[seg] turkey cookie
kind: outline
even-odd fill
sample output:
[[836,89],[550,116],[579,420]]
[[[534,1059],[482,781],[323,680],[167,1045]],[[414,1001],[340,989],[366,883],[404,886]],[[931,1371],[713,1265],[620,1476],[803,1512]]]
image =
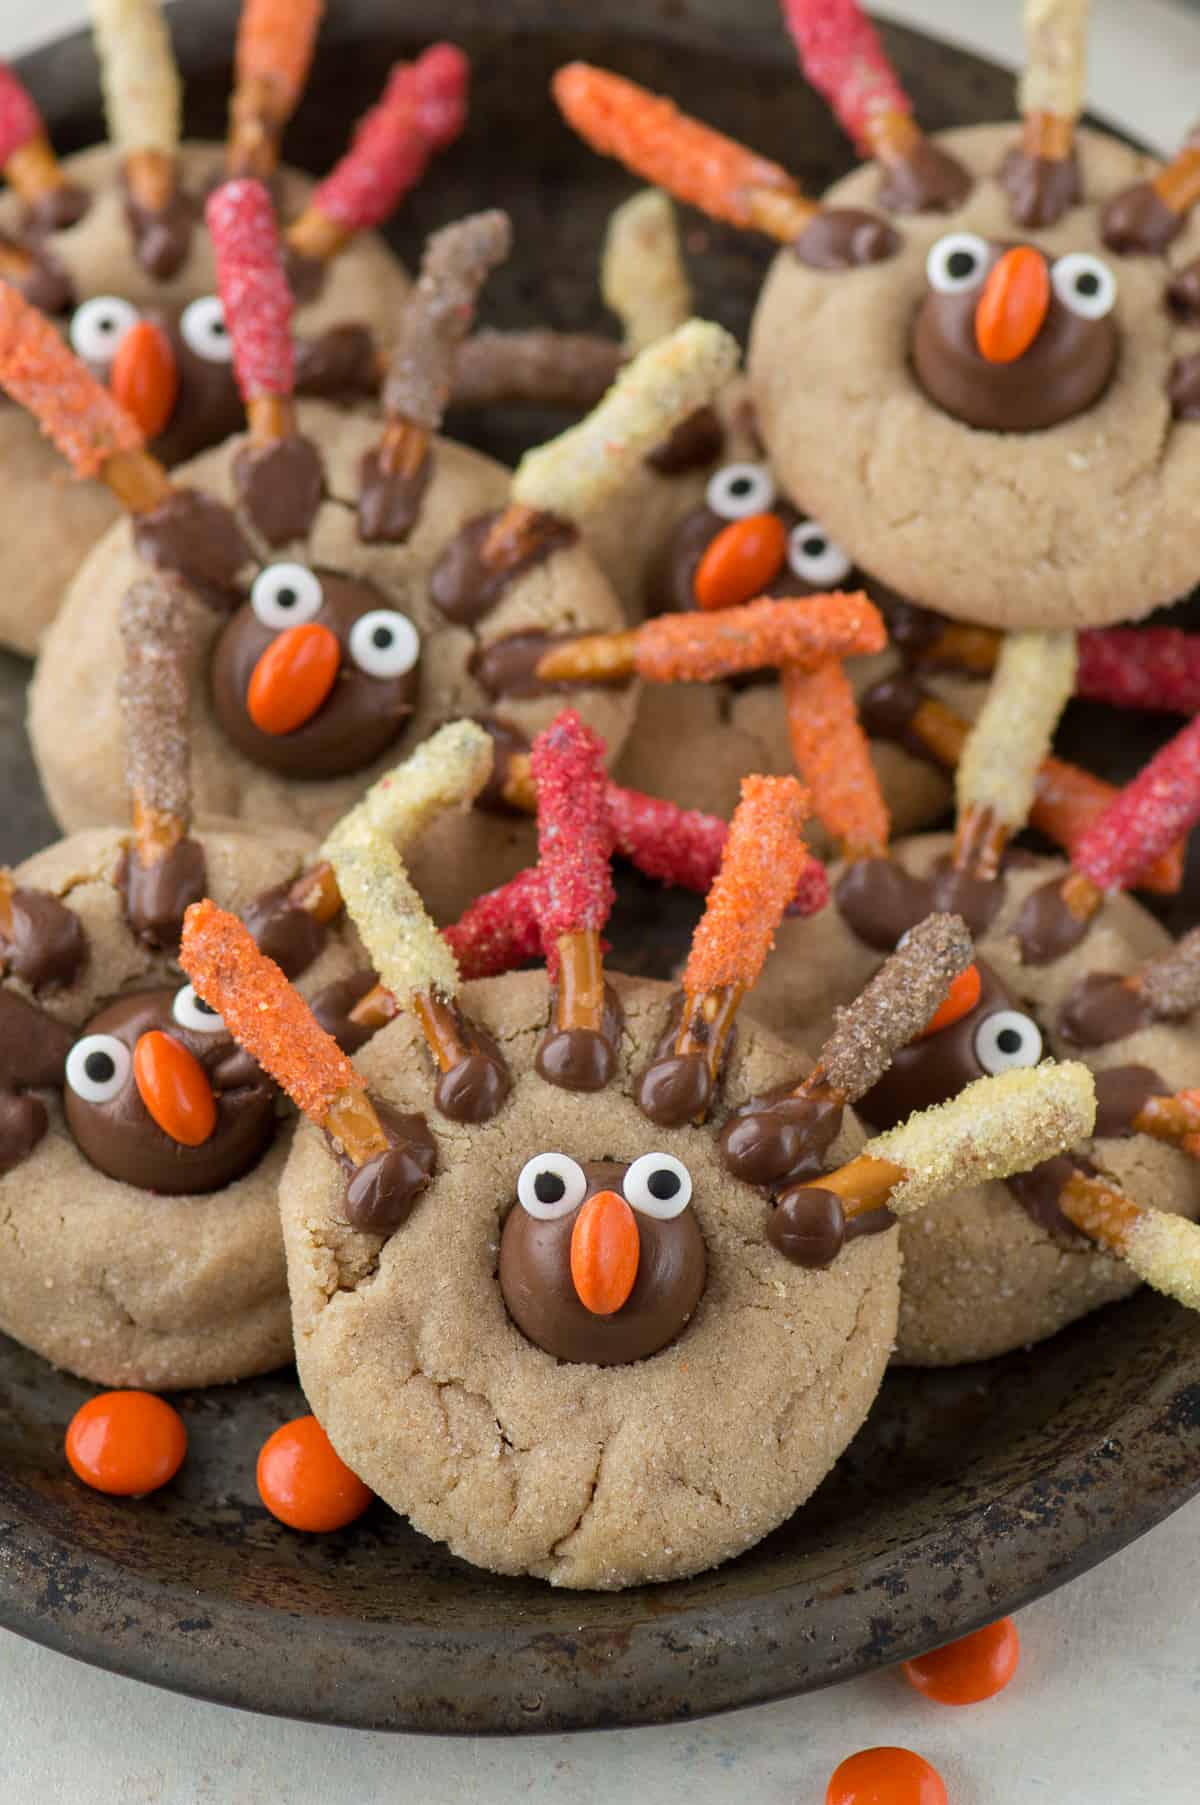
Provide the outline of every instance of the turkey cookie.
[[791,11],[813,79],[834,96],[841,116],[883,168],[862,169],[836,186],[819,206],[803,198],[786,172],[676,114],[669,105],[579,64],[559,72],[555,91],[570,121],[592,142],[734,225],[765,231],[788,245],[768,276],[752,327],[749,370],[760,425],[778,478],[878,580],[915,601],[992,627],[1085,626],[1136,618],[1187,590],[1196,578],[1200,543],[1189,508],[1200,460],[1190,398],[1194,378],[1188,281],[1200,242],[1186,218],[1193,192],[1194,147],[1164,171],[1117,141],[1073,127],[1080,102],[1080,8],[1062,7],[1026,84],[1026,136],[1015,146],[1011,126],[984,126],[924,139],[855,6],[838,8],[849,37],[827,37],[809,4]]
[[[283,1200],[300,1372],[310,1402],[342,1458],[416,1527],[479,1565],[571,1586],[610,1588],[683,1576],[738,1553],[789,1515],[816,1485],[867,1412],[886,1360],[894,1311],[894,1236],[847,1231],[890,1224],[884,1203],[917,1207],[938,1182],[916,1135],[866,1152],[889,1181],[867,1196],[860,1159],[828,1177],[836,1192],[796,1188],[772,1215],[755,1185],[732,1178],[710,1109],[796,1079],[796,1051],[751,1025],[731,1044],[735,988],[752,976],[798,872],[803,799],[794,780],[751,780],[680,998],[660,984],[603,978],[599,937],[610,900],[603,763],[588,734],[550,730],[534,749],[541,813],[541,925],[555,980],[534,972],[459,988],[457,973],[390,845],[361,822],[339,835],[333,858],[350,908],[403,1012],[352,1065],[337,1054],[235,922],[207,903],[189,913],[182,955],[198,992],[226,1014],[312,1117],[286,1173]],[[1027,1135],[1050,1146],[1091,1115],[1089,1084],[1063,1070],[1037,1105],[1008,1103],[989,1157]],[[859,1145],[851,1121],[830,1131],[822,1117],[809,1172]],[[947,1124],[940,1148],[951,1164],[963,1156],[963,1133]],[[441,1227],[449,1210],[456,1224],[455,1255],[447,1261]],[[700,1046],[701,1021],[720,1021],[720,1035]],[[428,1054],[441,1072],[431,1094]]]
[[[8,193],[0,198],[0,272],[62,327],[75,351],[135,415],[162,462],[172,465],[218,443],[239,427],[241,410],[201,205],[223,155],[217,145],[179,141],[180,87],[158,5],[106,0],[95,21],[103,61],[111,142],[54,162],[31,102],[6,71],[1,88],[8,101]],[[465,69],[457,52],[440,45],[411,66],[397,65],[382,104],[362,122],[355,147],[319,188],[292,170],[275,170],[272,189],[288,231],[290,269],[298,300],[300,391],[344,400],[376,391],[379,347],[388,344],[408,280],[381,240],[365,228],[386,218],[434,148],[456,134],[462,122]],[[113,498],[99,487],[63,484],[52,453],[21,409],[0,409],[0,456],[8,473],[7,542],[13,579],[0,602],[0,642],[34,652],[83,556],[119,514]],[[429,131],[424,141],[407,140],[415,165],[404,160],[414,90],[428,95]],[[242,44],[239,96],[252,78]],[[301,67],[287,111],[300,93]],[[231,146],[231,168],[245,159]]]
[[[913,1364],[942,1364],[987,1357],[1043,1338],[1087,1311],[1131,1291],[1140,1276],[1190,1303],[1200,1302],[1187,1261],[1196,1232],[1172,1221],[1200,1212],[1200,1175],[1190,1151],[1200,1047],[1191,1013],[1200,1000],[1200,934],[1189,934],[1177,947],[1142,907],[1119,892],[1200,813],[1194,767],[1197,733],[1161,754],[1126,793],[1077,827],[1071,865],[1004,850],[1025,817],[1040,751],[1072,680],[1070,636],[1014,635],[1007,640],[998,677],[959,767],[959,823],[956,837],[929,836],[902,843],[889,856],[849,863],[835,884],[835,905],[800,931],[784,923],[757,1009],[775,1027],[817,1021],[859,989],[880,961],[933,908],[958,910],[976,934],[977,961],[946,1009],[856,1104],[872,1127],[888,1128],[914,1110],[945,1100],[984,1074],[1037,1066],[1046,1051],[1082,1056],[1095,1072],[1098,1104],[1095,1138],[1030,1173],[961,1191],[900,1231],[905,1264],[897,1358]],[[1138,1229],[1149,1223],[1149,1235],[1176,1249],[1166,1274],[1138,1246]]]

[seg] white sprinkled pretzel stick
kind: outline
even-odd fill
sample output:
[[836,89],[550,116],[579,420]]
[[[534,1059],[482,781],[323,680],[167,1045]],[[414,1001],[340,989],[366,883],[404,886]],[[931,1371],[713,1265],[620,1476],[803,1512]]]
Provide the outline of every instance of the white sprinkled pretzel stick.
[[182,86],[160,0],[91,0],[94,36],[99,61],[108,132],[112,144],[125,155],[148,150],[173,158],[179,146],[182,115]]
[[1077,657],[1073,632],[1021,632],[1009,634],[1002,644],[992,682],[979,717],[968,736],[957,766],[956,792],[959,820],[955,851],[955,865],[984,878],[995,877],[1006,842],[1026,824],[1035,799],[1039,769],[1048,754],[1058,720],[1074,688]]
[[1024,23],[1027,63],[1018,88],[1018,105],[1024,118],[1045,114],[1068,124],[1074,122],[1085,105],[1087,43],[1089,0],[1024,0]]
[[336,843],[357,838],[365,831],[376,830],[402,847],[418,836],[438,813],[471,803],[487,782],[492,770],[493,750],[491,738],[476,722],[465,720],[448,723],[419,745],[410,757],[379,778],[360,801],[333,827],[321,854],[331,860]]
[[412,1008],[418,992],[453,1000],[461,983],[454,955],[429,916],[395,845],[382,833],[367,826],[351,837],[339,838],[331,850],[331,860],[344,903],[383,982],[402,1007]]
[[1143,1281],[1191,1309],[1200,1309],[1200,1227],[1184,1218],[1138,1204],[1103,1179],[1078,1171],[1069,1176],[1056,1199],[1065,1216],[1093,1240],[1120,1256]]
[[661,189],[650,188],[641,191],[613,211],[609,219],[602,256],[601,285],[604,302],[621,320],[626,351],[635,355],[681,326],[693,313],[692,289],[682,262],[675,206]]

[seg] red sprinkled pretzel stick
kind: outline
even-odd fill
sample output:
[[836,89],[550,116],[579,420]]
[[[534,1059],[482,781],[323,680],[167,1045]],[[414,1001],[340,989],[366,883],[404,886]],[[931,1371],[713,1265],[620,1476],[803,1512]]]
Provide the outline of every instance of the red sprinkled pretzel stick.
[[1152,862],[1160,857],[1180,835],[1186,835],[1200,817],[1200,718],[1196,719],[1165,745],[1078,840],[1071,854],[1073,870],[1061,887],[1062,899],[1078,920],[1087,920],[1099,910],[1106,895],[1128,888]]
[[294,355],[292,333],[293,299],[284,268],[273,207],[268,192],[260,181],[247,179],[226,182],[209,196],[205,212],[215,252],[220,294],[234,354],[235,370],[253,438],[261,445],[286,436],[294,429]]
[[540,889],[534,892],[538,902],[543,948],[550,978],[558,984],[556,1026],[561,1031],[583,1029],[601,1032],[605,1006],[602,933],[615,900],[610,865],[614,837],[608,810],[603,741],[585,725],[575,710],[565,710],[534,740],[529,761],[537,792]]
[[808,853],[801,832],[810,811],[809,797],[796,779],[749,776],[741,781],[741,799],[732,819],[720,869],[710,891],[705,912],[694,935],[683,979],[684,1002],[674,1048],[676,1055],[701,1054],[711,1085],[715,1085],[724,1051],[743,995],[753,987],[774,941],[775,930],[793,896]]
[[460,134],[466,121],[469,65],[462,51],[447,42],[429,47],[415,62],[394,64],[382,99],[363,116],[356,129],[351,148],[316,190],[307,206],[287,232],[287,243],[298,254],[323,261],[333,258],[358,232],[381,225],[420,181],[434,155],[449,146]]
[[888,59],[876,31],[854,0],[782,0],[783,19],[795,44],[806,79],[821,93],[861,155],[892,161],[909,153],[921,135],[912,118],[912,105]]
[[244,0],[235,51],[235,85],[230,107],[230,125],[227,152],[227,168],[229,175],[269,178],[277,165],[281,135],[306,85],[324,0]]
[[362,1078],[275,963],[260,951],[243,923],[208,899],[189,907],[184,920],[180,962],[201,997],[221,1014],[230,1032],[305,1113],[342,1145],[355,1166],[387,1150],[388,1144]]
[[[1079,698],[1119,706],[1192,716],[1200,711],[1200,635],[1172,627],[1086,629],[1077,635],[1078,661],[1074,694]],[[932,638],[911,653],[920,662],[985,675],[993,671],[1003,636],[991,629],[948,622]]]
[[810,791],[814,814],[822,823],[844,859],[884,856],[890,833],[890,821],[866,737],[860,724],[855,696],[840,660],[831,659],[808,671],[790,665],[783,668],[782,684],[792,751],[800,776]]
[[27,205],[35,207],[52,193],[69,185],[50,145],[40,113],[29,93],[8,64],[0,62],[0,168],[9,184]]
[[558,70],[552,84],[553,95],[568,124],[597,152],[613,157],[639,176],[716,218],[744,229],[755,229],[787,244],[797,239],[819,210],[784,169],[682,113],[668,100],[624,79],[586,63],[574,62]]
[[158,505],[171,491],[170,481],[161,465],[145,451],[141,432],[106,388],[70,350],[52,323],[8,284],[0,282],[0,385],[13,400],[26,409],[80,478],[100,478],[131,513],[143,513]]

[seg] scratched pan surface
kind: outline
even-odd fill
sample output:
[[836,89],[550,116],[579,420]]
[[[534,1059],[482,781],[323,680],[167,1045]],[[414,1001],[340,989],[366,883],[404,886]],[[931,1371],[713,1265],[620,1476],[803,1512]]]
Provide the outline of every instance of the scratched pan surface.
[[[153,1499],[125,1505],[87,1492],[69,1477],[60,1451],[64,1424],[90,1391],[0,1337],[0,1622],[86,1661],[234,1705],[351,1725],[447,1732],[532,1731],[672,1720],[825,1685],[939,1644],[1069,1579],[1143,1532],[1200,1488],[1200,1320],[1146,1295],[1085,1321],[1037,1351],[953,1372],[891,1375],[865,1429],[807,1509],[747,1556],[695,1581],[614,1596],[571,1594],[495,1578],[459,1563],[378,1506],[346,1534],[306,1539],[280,1529],[257,1503],[255,1453],[268,1432],[303,1406],[292,1374],[182,1398],[192,1449],[179,1481]],[[613,167],[587,155],[559,125],[545,97],[550,71],[572,55],[602,61],[661,89],[822,185],[847,166],[847,146],[796,78],[770,0],[595,0],[575,10],[548,0],[506,0],[498,33],[492,0],[339,0],[326,28],[323,69],[289,136],[290,155],[316,170],[326,166],[388,60],[439,34],[459,37],[476,62],[472,127],[407,213],[395,243],[411,260],[426,230],[484,202],[507,205],[516,217],[518,255],[488,290],[494,321],[601,327],[592,278],[601,220],[629,186]],[[968,56],[894,29],[888,43],[930,126],[1009,115],[1011,78]],[[0,859],[12,861],[54,837],[22,739],[24,665],[10,658],[0,667]],[[190,0],[172,19],[188,84],[189,129],[221,133],[235,0]],[[30,58],[25,69],[62,149],[97,136],[94,64],[83,38]],[[683,947],[696,907],[622,879],[617,961],[627,969],[664,975]],[[766,252],[690,220],[702,309],[744,332]],[[1153,720],[1123,721],[1120,740],[1084,709],[1067,724],[1073,753],[1114,779],[1127,775],[1163,735]],[[488,447],[510,455],[544,424],[506,421]],[[1200,871],[1195,873],[1174,925],[1200,916]],[[563,29],[568,12],[587,18],[587,30]]]

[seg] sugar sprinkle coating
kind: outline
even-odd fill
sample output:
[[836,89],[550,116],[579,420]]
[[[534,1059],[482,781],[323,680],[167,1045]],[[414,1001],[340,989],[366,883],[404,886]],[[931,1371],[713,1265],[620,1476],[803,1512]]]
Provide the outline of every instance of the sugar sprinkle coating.
[[1085,99],[1088,0],[1025,0],[1024,21],[1028,59],[1018,85],[1018,106],[1023,116],[1044,112],[1061,119],[1075,119],[1082,110]]
[[1141,966],[1136,979],[1136,987],[1145,997],[1156,1020],[1181,1020],[1200,1006],[1200,925],[1187,932],[1169,951]]
[[401,418],[431,433],[438,430],[454,384],[457,351],[472,323],[478,295],[490,271],[508,257],[512,240],[511,222],[505,212],[493,210],[468,217],[433,234],[426,245],[419,279],[405,306],[384,389],[383,404],[389,416]]
[[1178,627],[1091,629],[1079,635],[1076,696],[1121,707],[1142,708],[1190,716],[1200,712],[1200,636]]
[[422,177],[433,155],[457,139],[466,121],[469,65],[461,50],[447,42],[430,46],[414,62],[394,64],[382,99],[363,116],[356,129],[351,148],[314,192],[313,205],[321,214],[353,232],[381,225]]
[[625,350],[635,355],[681,326],[692,313],[692,289],[682,262],[676,213],[670,198],[658,188],[642,190],[614,210],[608,221],[601,262],[601,288],[604,301],[622,323]]
[[32,97],[8,64],[0,62],[0,170],[14,154],[44,131],[42,119]]
[[493,750],[490,737],[476,722],[461,720],[445,725],[416,747],[409,757],[383,775],[333,828],[321,852],[332,863],[337,845],[375,831],[403,846],[419,836],[434,817],[447,809],[471,803],[487,782],[492,770]]
[[145,441],[134,421],[64,342],[55,325],[8,284],[0,281],[0,387],[32,416],[80,478],[95,477],[115,453],[142,451]]
[[1080,1062],[1044,1063],[1034,1068],[1016,1069],[975,1081],[949,1101],[914,1114],[904,1124],[870,1140],[863,1150],[863,1158],[885,1160],[903,1169],[905,1175],[888,1195],[887,1206],[900,1216],[938,1202],[961,1190],[1027,1170],[1090,1137],[1095,1122],[1095,1090],[1092,1072]]
[[793,665],[809,669],[828,658],[880,652],[888,640],[883,619],[864,591],[845,593],[835,592],[793,600],[764,598],[730,609],[660,615],[642,624],[636,635],[636,672],[650,682],[707,681],[756,669]]
[[189,710],[190,666],[194,650],[189,611],[189,592],[177,576],[157,573],[133,585],[121,600],[119,623],[125,659],[119,687],[124,733],[126,781],[129,794],[143,810],[186,826],[191,813]]
[[1185,1218],[1159,1210],[1147,1209],[1139,1214],[1123,1250],[1126,1261],[1142,1280],[1158,1291],[1172,1297],[1190,1309],[1200,1311],[1200,1228]]
[[1070,632],[1016,632],[1005,635],[984,704],[965,744],[957,767],[956,796],[960,817],[969,811],[986,812],[1015,834],[1026,822],[1033,804],[1039,769],[1048,753],[1061,714],[1074,689],[1076,669],[1075,635]]
[[884,1074],[896,1052],[919,1036],[945,999],[953,979],[968,968],[974,956],[973,941],[964,921],[954,914],[933,914],[916,925],[852,1003],[834,1010],[834,1028],[816,1061],[833,1091],[853,1103],[875,1085]]
[[510,494],[514,502],[573,521],[580,521],[641,473],[643,457],[665,438],[678,423],[711,400],[735,372],[740,357],[736,341],[722,327],[694,318],[640,354],[622,370],[612,388],[587,418],[558,437],[524,455],[514,476]]
[[323,8],[323,0],[244,0],[236,42],[235,65],[238,83],[259,82],[271,91],[277,116],[290,114],[306,84]]
[[322,1124],[334,1103],[348,1091],[365,1091],[365,1082],[331,1036],[318,1024],[307,1004],[273,961],[260,951],[244,924],[208,899],[187,908],[179,961],[201,998],[221,1014],[229,1031],[307,1116]]
[[1188,724],[1154,756],[1077,841],[1072,851],[1072,864],[1103,893],[1125,889],[1200,819],[1200,718]]
[[829,659],[808,672],[796,666],[785,666],[782,681],[791,748],[800,776],[810,790],[815,814],[844,856],[882,854],[890,836],[890,819],[868,742],[859,719],[856,697],[840,660]]
[[358,930],[380,979],[402,1007],[410,1007],[415,993],[430,993],[446,999],[454,998],[460,986],[460,974],[452,951],[429,916],[395,845],[383,834],[368,827],[355,836],[339,838],[330,855],[345,907]]
[[751,989],[774,942],[775,929],[796,890],[799,874],[808,856],[801,829],[811,810],[808,794],[795,778],[752,776],[742,778],[739,804],[732,818],[719,872],[710,890],[705,913],[694,934],[682,986],[690,998],[734,987]]
[[476,899],[459,920],[442,931],[455,957],[464,980],[500,975],[539,958],[543,947],[540,923],[542,875],[537,868],[527,868],[501,886]]
[[572,710],[565,710],[534,739],[530,755],[532,775],[537,788],[538,853],[542,882],[539,898],[542,941],[552,978],[557,972],[558,942],[563,935],[603,931],[615,899],[611,868],[614,834],[608,807],[604,741]]
[[887,113],[911,114],[911,104],[886,56],[875,29],[854,0],[782,0],[784,22],[795,43],[806,79],[822,94],[862,156],[872,155],[872,122]]
[[266,186],[251,177],[227,181],[212,192],[206,204],[206,216],[216,259],[219,291],[234,352],[235,369],[241,396],[248,403],[264,395],[290,397],[294,384],[294,353],[292,335],[293,299],[285,271],[274,210]]
[[173,155],[178,148],[182,121],[182,86],[160,0],[90,0],[109,140],[124,153],[150,149]]

